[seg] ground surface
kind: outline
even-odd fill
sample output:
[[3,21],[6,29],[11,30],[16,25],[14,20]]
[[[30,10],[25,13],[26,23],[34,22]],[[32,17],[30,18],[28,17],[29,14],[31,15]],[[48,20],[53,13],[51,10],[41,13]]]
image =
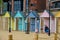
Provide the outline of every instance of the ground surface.
[[[13,38],[13,40],[34,40],[35,36],[35,33],[25,34],[25,32],[15,31],[12,32]],[[43,34],[39,33],[39,35],[38,39],[41,40],[54,40],[54,34],[51,34],[51,36],[46,35],[48,34]],[[9,38],[8,39],[9,32],[7,31],[0,31],[0,40],[8,40]],[[60,35],[59,34],[59,36],[60,36]]]

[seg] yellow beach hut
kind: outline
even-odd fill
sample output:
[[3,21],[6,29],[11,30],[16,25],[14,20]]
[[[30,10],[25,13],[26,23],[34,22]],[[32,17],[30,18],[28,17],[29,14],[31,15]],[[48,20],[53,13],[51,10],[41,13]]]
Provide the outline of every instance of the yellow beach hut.
[[9,12],[6,12],[5,15],[3,15],[2,19],[3,17],[3,28],[4,30],[8,30],[9,28],[9,19],[10,15]]
[[55,14],[56,22],[56,27],[57,25],[56,32],[59,33],[60,33],[60,11],[59,11]]

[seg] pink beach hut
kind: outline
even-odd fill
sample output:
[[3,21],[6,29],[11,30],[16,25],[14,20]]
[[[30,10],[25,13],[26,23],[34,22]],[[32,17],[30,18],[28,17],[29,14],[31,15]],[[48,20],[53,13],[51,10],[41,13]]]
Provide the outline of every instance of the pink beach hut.
[[[57,28],[55,27],[55,19],[53,20],[53,17],[54,17],[52,13],[49,13],[49,11],[48,10],[44,10],[44,12],[40,15],[41,23],[43,22],[43,24],[40,24],[44,26],[41,26],[41,28],[44,29],[42,30],[45,33],[45,26],[47,26],[49,28],[49,25],[50,25],[50,32],[55,32],[55,28]],[[49,24],[49,15],[50,15],[50,24]],[[52,22],[53,21],[53,22]]]

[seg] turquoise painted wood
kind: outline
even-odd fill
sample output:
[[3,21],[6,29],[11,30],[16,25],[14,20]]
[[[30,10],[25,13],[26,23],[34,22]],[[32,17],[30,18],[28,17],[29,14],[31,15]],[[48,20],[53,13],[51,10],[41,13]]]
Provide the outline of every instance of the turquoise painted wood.
[[22,27],[22,18],[19,18],[18,23],[18,30],[22,31],[23,30]]
[[25,27],[27,27],[25,21],[23,17],[23,23],[24,21],[23,26],[23,31],[26,31],[27,28]]
[[16,16],[15,14],[15,18],[23,17],[21,12],[17,11]]
[[18,18],[18,30],[21,31],[25,31],[26,29],[25,23],[24,16],[22,12],[17,11],[16,16],[15,14],[15,18]]

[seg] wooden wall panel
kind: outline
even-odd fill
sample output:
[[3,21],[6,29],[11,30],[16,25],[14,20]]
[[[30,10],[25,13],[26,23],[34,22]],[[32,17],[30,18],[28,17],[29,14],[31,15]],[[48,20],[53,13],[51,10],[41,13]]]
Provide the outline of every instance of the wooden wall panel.
[[8,30],[8,18],[5,18],[5,30]]
[[16,30],[18,30],[18,18],[16,18]]

